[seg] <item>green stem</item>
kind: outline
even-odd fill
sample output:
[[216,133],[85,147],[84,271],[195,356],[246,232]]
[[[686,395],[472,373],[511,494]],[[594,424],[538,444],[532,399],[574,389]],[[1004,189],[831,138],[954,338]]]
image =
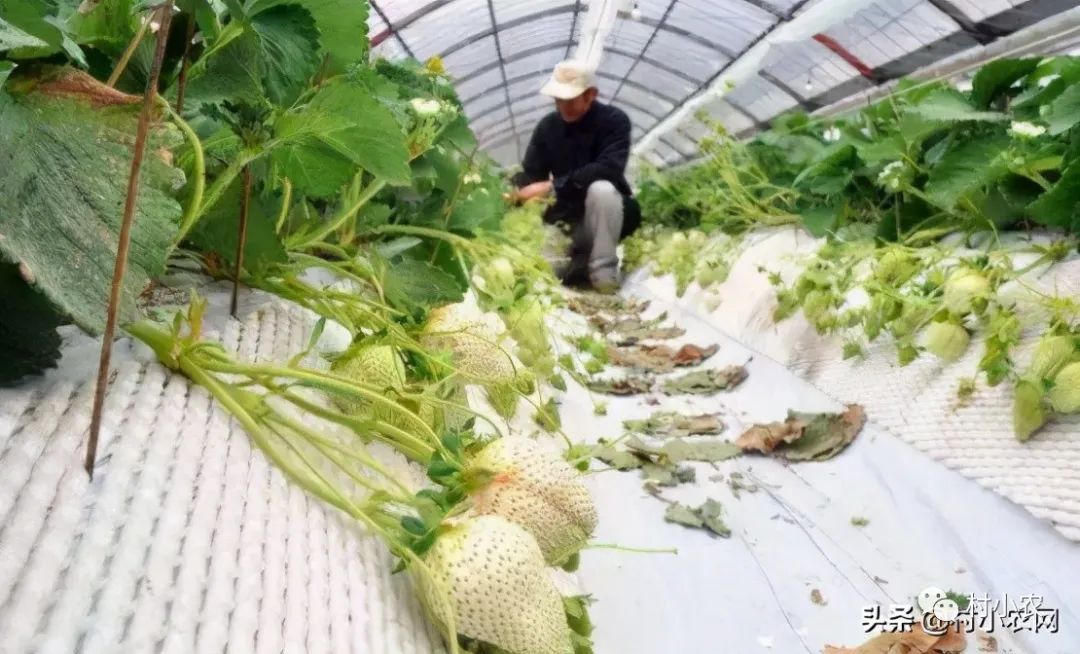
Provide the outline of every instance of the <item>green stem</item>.
[[450,460],[453,455],[443,446],[439,437],[420,417],[405,407],[381,395],[371,387],[330,373],[321,373],[267,364],[242,364],[215,359],[204,363],[211,371],[257,377],[276,377],[291,378],[303,385],[372,402],[389,408],[405,415],[425,432],[425,436],[429,437],[432,444]]
[[220,175],[205,195],[205,200],[199,208],[198,217],[200,218],[216,205],[231,184],[246,166],[260,157],[263,152],[254,152],[248,151],[239,158],[231,163]]
[[190,126],[166,101],[164,104],[170,116],[182,132],[192,148],[194,180],[192,194],[181,220],[179,231],[173,241],[172,248],[176,248],[184,239],[197,221],[199,216],[204,194],[206,177],[205,172],[205,158],[203,149],[200,139]]
[[291,180],[286,176],[283,180],[284,194],[280,211],[275,224],[275,233],[280,236],[283,227],[288,215],[291,204],[293,190]]
[[357,483],[372,491],[387,492],[384,488],[356,473],[331,453],[351,458],[385,478],[399,491],[404,494],[404,497],[391,497],[393,501],[405,504],[411,504],[413,500],[409,489],[397,479],[376,460],[361,449],[352,451],[329,439],[318,435],[303,425],[290,418],[275,413],[270,414],[269,418],[278,422],[283,426],[301,435],[315,446]]
[[[402,430],[375,419],[369,420],[357,419],[335,411],[321,407],[300,397],[294,393],[282,392],[284,398],[306,411],[331,422],[347,427],[360,434],[364,434],[366,429],[373,430],[380,439],[399,450],[410,459],[425,466],[430,463],[431,457],[435,450],[431,446]],[[387,436],[392,436],[400,440],[391,440]]]
[[386,186],[387,182],[381,179],[376,179],[365,189],[351,206],[345,208],[324,227],[313,234],[287,243],[290,250],[303,249],[313,244],[324,240],[343,226],[369,201]]
[[373,229],[372,228],[371,233],[378,234],[401,234],[426,237],[441,240],[468,250],[472,244],[468,239],[449,232],[434,229],[408,225],[384,225]]
[[595,544],[589,543],[583,549],[606,549],[634,553],[659,554],[678,554],[677,548],[641,548],[621,546],[616,544]]
[[115,87],[120,77],[126,68],[135,52],[142,41],[153,18],[152,14],[149,16],[144,16],[137,31],[122,54],[106,83],[110,87]]

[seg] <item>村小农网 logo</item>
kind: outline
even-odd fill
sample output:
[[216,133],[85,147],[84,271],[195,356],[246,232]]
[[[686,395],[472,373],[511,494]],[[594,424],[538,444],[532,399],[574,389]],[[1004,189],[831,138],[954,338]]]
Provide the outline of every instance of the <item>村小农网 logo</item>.
[[878,605],[863,608],[862,625],[867,633],[880,629],[887,633],[910,632],[918,625],[928,635],[943,635],[951,630],[973,633],[979,631],[989,634],[999,631],[1047,633],[1057,633],[1060,610],[1043,606],[1045,599],[1035,593],[1010,597],[1007,593],[999,599],[971,594],[966,596],[946,592],[938,587],[927,587],[918,594],[914,605],[896,604],[885,607]]

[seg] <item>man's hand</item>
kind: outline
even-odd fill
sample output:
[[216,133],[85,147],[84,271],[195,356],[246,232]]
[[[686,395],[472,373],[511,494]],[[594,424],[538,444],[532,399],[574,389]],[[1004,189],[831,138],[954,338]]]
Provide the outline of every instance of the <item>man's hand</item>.
[[553,183],[549,180],[537,182],[525,186],[509,194],[509,199],[516,202],[523,202],[547,195],[552,191]]

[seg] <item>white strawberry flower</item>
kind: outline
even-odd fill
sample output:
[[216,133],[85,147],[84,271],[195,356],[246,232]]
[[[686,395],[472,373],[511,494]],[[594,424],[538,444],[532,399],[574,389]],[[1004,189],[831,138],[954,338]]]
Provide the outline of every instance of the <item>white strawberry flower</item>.
[[1011,124],[1009,131],[1010,135],[1019,138],[1026,139],[1039,137],[1046,133],[1046,127],[1023,121],[1016,121]]
[[879,174],[878,179],[878,183],[890,190],[899,191],[906,165],[901,161],[894,161],[887,165]]
[[841,136],[841,131],[836,127],[834,126],[829,128],[823,133],[823,137],[826,142],[836,142],[840,140]]
[[409,102],[415,112],[421,116],[435,116],[439,114],[442,109],[442,103],[437,100],[432,99],[414,98]]

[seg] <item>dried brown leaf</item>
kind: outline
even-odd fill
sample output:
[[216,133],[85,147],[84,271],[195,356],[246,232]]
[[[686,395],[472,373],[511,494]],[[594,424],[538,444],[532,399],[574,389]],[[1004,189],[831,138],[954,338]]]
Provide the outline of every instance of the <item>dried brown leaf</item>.
[[627,347],[608,346],[608,361],[613,365],[654,373],[666,373],[680,367],[696,365],[715,354],[719,347],[714,344],[704,348],[687,343],[677,350],[665,345],[642,345]]
[[736,445],[746,450],[753,450],[765,453],[770,453],[779,445],[792,442],[801,437],[806,425],[798,421],[762,424],[752,426],[741,435],[736,441]]
[[791,411],[786,421],[755,425],[746,430],[735,443],[744,449],[773,454],[792,461],[819,460],[831,458],[847,447],[861,430],[865,423],[865,413],[861,405],[851,404],[841,413],[803,413]]
[[944,634],[939,636],[927,634],[917,622],[910,632],[881,634],[857,647],[851,648],[826,645],[822,654],[955,654],[966,650],[966,639],[962,630],[955,625]]
[[630,376],[626,377],[613,379],[591,380],[588,383],[588,388],[596,392],[611,395],[623,396],[628,395],[641,394],[649,392],[652,387],[652,381],[645,377]]
[[657,411],[644,420],[627,420],[623,422],[624,428],[628,431],[641,433],[662,438],[720,434],[725,428],[719,414],[684,415],[671,411]]
[[569,297],[566,304],[570,310],[583,316],[591,316],[604,312],[627,314],[639,314],[649,306],[649,301],[645,300],[631,299],[594,293],[581,293]]
[[664,382],[662,389],[668,395],[683,393],[701,395],[711,395],[734,388],[743,382],[749,376],[745,366],[729,366],[725,368],[715,368],[691,372]]

